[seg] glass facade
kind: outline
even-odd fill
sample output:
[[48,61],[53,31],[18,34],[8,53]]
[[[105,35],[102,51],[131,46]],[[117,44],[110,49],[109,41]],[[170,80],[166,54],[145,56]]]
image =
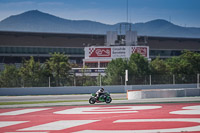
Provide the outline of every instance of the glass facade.
[[82,48],[52,48],[36,47],[0,47],[0,54],[46,54],[55,53],[53,52],[59,53],[57,52],[69,55],[80,55],[82,58],[84,55],[84,49]]
[[43,63],[44,62],[49,58],[51,53],[60,53],[68,55],[69,59],[69,61],[78,65],[82,66],[82,60],[84,57],[84,48],[63,48],[49,47],[51,48],[43,47],[7,47],[3,46],[5,47],[0,47],[0,63],[4,63],[8,64],[13,63],[22,63],[24,59],[29,59],[32,55],[37,62],[38,60]]
[[[184,50],[150,50],[150,58],[154,58],[158,56],[161,58],[169,58],[173,56],[180,56]],[[196,52],[200,53],[200,51],[194,51],[192,52]]]
[[[1,47],[0,48],[0,63],[21,63],[24,58],[26,59],[27,58],[31,56],[34,56],[37,60],[37,58],[41,61],[43,62],[50,57],[49,54],[52,53],[62,53],[68,55],[71,62],[73,62],[76,64],[82,64],[82,60],[84,57],[85,51],[84,53],[84,48],[75,48],[57,47],[14,47],[8,46],[10,47],[3,46]],[[150,58],[154,59],[155,58],[158,56],[161,58],[169,58],[173,56],[177,56],[181,55],[183,50],[155,50],[151,49],[150,52]],[[98,67],[98,63],[86,63],[85,65],[89,67]],[[108,63],[100,63],[100,67],[106,67]],[[200,53],[200,51],[197,50],[192,52],[196,52]]]

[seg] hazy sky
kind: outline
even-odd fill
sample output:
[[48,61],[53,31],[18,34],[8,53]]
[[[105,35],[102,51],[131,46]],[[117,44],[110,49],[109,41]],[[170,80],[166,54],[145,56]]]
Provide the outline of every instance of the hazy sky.
[[[9,16],[18,14],[30,10],[38,10],[61,17],[66,19],[79,20],[89,20],[96,21],[108,24],[115,24],[120,22],[124,22],[127,20],[126,11],[127,0],[0,0],[0,21],[4,19]],[[142,22],[146,22],[155,19],[164,19],[170,21],[175,24],[183,26],[192,27],[200,27],[200,0],[128,0],[129,6],[128,10],[129,14],[129,20],[133,23]]]

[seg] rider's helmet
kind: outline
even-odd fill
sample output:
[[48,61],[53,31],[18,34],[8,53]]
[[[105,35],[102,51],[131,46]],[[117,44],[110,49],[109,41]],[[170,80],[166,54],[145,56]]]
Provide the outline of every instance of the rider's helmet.
[[100,91],[103,92],[104,90],[103,86]]

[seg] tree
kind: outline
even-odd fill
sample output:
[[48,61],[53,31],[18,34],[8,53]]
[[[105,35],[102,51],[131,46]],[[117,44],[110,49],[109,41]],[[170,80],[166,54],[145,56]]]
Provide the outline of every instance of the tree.
[[125,79],[124,80],[125,71],[128,67],[127,65],[127,61],[126,59],[118,58],[117,59],[113,59],[108,65],[107,69],[106,70],[106,75],[105,80],[104,82],[109,85],[112,85],[117,84],[117,85],[124,81]]
[[158,56],[156,59],[150,62],[150,66],[151,74],[154,75],[168,75],[170,71],[169,68],[169,67],[165,61],[160,59]]
[[169,65],[165,62],[167,61],[160,59],[158,56],[156,59],[151,62],[150,62],[151,78],[151,83],[154,84],[170,84],[172,80],[171,81],[172,77],[172,73],[171,75],[170,72]]
[[148,60],[144,57],[141,55],[137,53],[135,53],[131,55],[130,59],[126,59],[118,58],[111,61],[108,65],[107,70],[106,68],[106,73],[105,82],[108,84],[124,84],[125,76],[125,72],[126,68],[129,72],[129,81],[132,81],[136,79],[134,78],[142,78],[150,73],[149,64]]
[[33,87],[40,86],[44,86],[42,82],[45,78],[43,74],[44,74],[44,67],[40,64],[39,60],[38,62],[35,61],[33,57],[32,56],[29,60],[25,60],[25,63],[24,61],[23,65],[20,69],[20,74],[22,78],[24,86],[23,84],[23,86]]
[[132,76],[132,74],[137,76],[141,76],[148,75],[150,73],[149,64],[148,60],[143,56],[141,54],[135,53],[133,54],[132,54],[130,58],[128,64],[130,73]]
[[146,58],[140,54],[136,53],[135,53],[133,54],[132,54],[130,58],[128,64],[129,72],[128,76],[129,74],[129,79],[128,83],[131,84],[147,84],[149,76],[148,76],[150,72],[149,66],[149,62],[148,62],[147,58]]
[[182,67],[187,70],[187,74],[195,74],[200,73],[200,54],[198,53],[193,52],[189,51],[183,51],[183,53],[184,54],[180,55],[181,62],[182,64],[185,63]]
[[166,61],[169,66],[170,70],[170,73],[175,75],[176,77],[176,83],[195,83],[196,81],[196,76],[200,71],[200,54],[198,53],[193,52],[189,51],[183,51],[183,54],[177,57],[175,57],[171,58]]
[[50,69],[49,70],[50,75],[55,79],[55,84],[56,86],[60,86],[65,84],[65,80],[68,78],[69,74],[70,73],[68,73],[71,68],[71,67],[68,61],[68,57],[66,55],[58,53],[51,54],[52,57],[46,62],[46,68]]
[[5,65],[5,67],[4,72],[3,70],[0,74],[0,87],[15,87],[20,86],[20,78],[19,71],[16,67],[15,65]]

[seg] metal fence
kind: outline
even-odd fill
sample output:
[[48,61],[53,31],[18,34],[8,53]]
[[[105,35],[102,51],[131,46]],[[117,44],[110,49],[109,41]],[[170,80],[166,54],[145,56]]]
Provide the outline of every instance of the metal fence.
[[[6,87],[50,87],[69,86],[99,86],[118,85],[125,85],[125,78],[121,76],[118,77],[109,82],[108,81],[104,76],[93,77],[87,76],[71,76],[67,78],[60,78],[59,80],[52,77],[44,77],[40,79],[35,80],[33,79],[24,80],[19,78],[20,79],[14,79],[16,80],[11,79],[6,83],[0,85],[1,88]],[[151,75],[139,76],[129,75],[128,80],[126,84],[129,85],[150,85],[169,84],[197,84],[197,89],[199,86],[200,78],[199,74],[195,74],[197,75]]]
[[[137,76],[133,76],[135,75],[129,76],[128,82],[127,80],[127,85],[149,85],[166,84],[197,84],[195,83],[199,84],[199,74],[195,74],[197,75],[153,75]],[[120,81],[122,85],[125,81]],[[121,79],[119,77],[118,81],[123,79]],[[118,83],[119,85],[119,82]]]

